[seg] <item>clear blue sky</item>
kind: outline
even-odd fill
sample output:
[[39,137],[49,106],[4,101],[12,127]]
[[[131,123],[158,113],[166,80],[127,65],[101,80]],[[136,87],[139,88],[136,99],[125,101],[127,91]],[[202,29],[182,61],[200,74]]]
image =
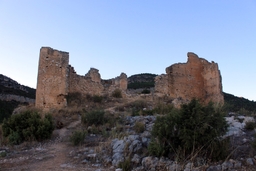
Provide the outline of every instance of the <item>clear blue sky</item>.
[[187,52],[193,52],[206,59],[218,63],[222,76],[223,90],[228,93],[247,98],[251,100],[256,100],[256,93],[255,89],[256,81],[256,1],[251,0],[125,0],[19,0],[0,0],[0,73],[12,78],[20,83],[35,88],[36,88],[39,51],[42,46],[47,46],[70,53],[70,63],[80,75],[86,74],[91,66],[99,69],[102,79],[109,79],[117,76],[124,71],[128,76],[141,73],[149,73],[160,74],[165,73],[165,68],[175,63],[187,61]]

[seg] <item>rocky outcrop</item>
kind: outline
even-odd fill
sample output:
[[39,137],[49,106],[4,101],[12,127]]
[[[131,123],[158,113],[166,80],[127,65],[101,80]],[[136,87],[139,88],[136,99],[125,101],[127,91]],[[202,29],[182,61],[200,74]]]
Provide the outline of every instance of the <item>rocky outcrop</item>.
[[40,51],[39,65],[38,70],[38,76],[36,98],[36,107],[47,109],[54,108],[62,108],[67,106],[67,102],[66,98],[69,93],[79,93],[83,95],[88,95],[86,94],[95,95],[99,95],[108,94],[117,89],[124,91],[127,89],[127,76],[123,73],[118,77],[108,80],[102,80],[99,72],[100,71],[94,68],[91,68],[88,73],[83,76],[77,74],[75,70],[69,63],[69,53],[56,50],[49,47],[42,47]]
[[190,52],[187,54],[188,58],[187,63],[180,63],[172,65],[166,68],[166,74],[160,75],[155,78],[155,93],[158,94],[167,95],[174,99],[180,99],[185,102],[189,101],[194,98],[200,99],[203,103],[207,103],[211,101],[218,104],[224,104],[224,99],[222,91],[222,84],[220,72],[218,68],[218,64],[213,62],[209,62],[203,58],[199,58],[196,54]]

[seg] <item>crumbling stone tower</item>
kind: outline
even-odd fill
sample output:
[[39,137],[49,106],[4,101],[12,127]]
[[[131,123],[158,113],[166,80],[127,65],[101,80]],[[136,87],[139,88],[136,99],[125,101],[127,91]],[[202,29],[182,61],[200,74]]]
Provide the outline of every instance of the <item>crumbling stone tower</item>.
[[40,50],[39,64],[38,71],[37,85],[36,98],[36,107],[43,108],[61,108],[66,106],[67,104],[65,96],[67,95],[68,91],[68,74],[69,68],[68,70],[69,64],[69,53],[56,50],[53,49],[48,47],[42,47]]

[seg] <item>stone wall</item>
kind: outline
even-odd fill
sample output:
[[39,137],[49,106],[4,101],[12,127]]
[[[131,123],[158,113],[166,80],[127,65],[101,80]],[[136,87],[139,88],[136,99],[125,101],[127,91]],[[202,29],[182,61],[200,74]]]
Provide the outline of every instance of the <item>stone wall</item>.
[[40,51],[39,63],[38,76],[36,96],[36,107],[47,109],[48,108],[62,108],[67,106],[67,102],[66,98],[69,93],[80,93],[83,95],[91,94],[89,95],[99,95],[110,94],[116,89],[121,89],[124,95],[127,88],[127,75],[123,73],[119,76],[115,78],[108,80],[102,80],[98,70],[94,68],[91,68],[88,73],[83,76],[77,74],[75,70],[69,63],[69,53],[65,52],[58,51],[48,47],[42,47]]
[[155,94],[162,94],[167,95],[174,99],[180,99],[183,101],[189,101],[194,98],[200,99],[202,102],[207,103],[210,101],[220,104],[224,104],[224,98],[222,92],[222,85],[220,72],[218,68],[218,64],[211,62],[211,63],[206,60],[202,58],[200,58],[195,54],[190,52],[187,55],[188,59],[187,63],[180,63],[172,65],[166,68],[166,74],[160,75],[155,78]]

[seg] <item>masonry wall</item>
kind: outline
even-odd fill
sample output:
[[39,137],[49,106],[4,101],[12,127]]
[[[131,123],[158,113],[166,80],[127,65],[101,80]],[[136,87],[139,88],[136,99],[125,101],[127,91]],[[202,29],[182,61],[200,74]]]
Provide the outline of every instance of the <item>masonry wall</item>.
[[83,76],[77,75],[73,67],[70,66],[69,75],[69,92],[79,92],[85,95],[88,94],[95,95],[111,95],[111,94],[115,89],[119,89],[123,91],[126,91],[127,87],[127,75],[123,73],[119,76],[115,78],[107,80],[102,80],[98,70],[94,68],[91,68],[88,73]]

